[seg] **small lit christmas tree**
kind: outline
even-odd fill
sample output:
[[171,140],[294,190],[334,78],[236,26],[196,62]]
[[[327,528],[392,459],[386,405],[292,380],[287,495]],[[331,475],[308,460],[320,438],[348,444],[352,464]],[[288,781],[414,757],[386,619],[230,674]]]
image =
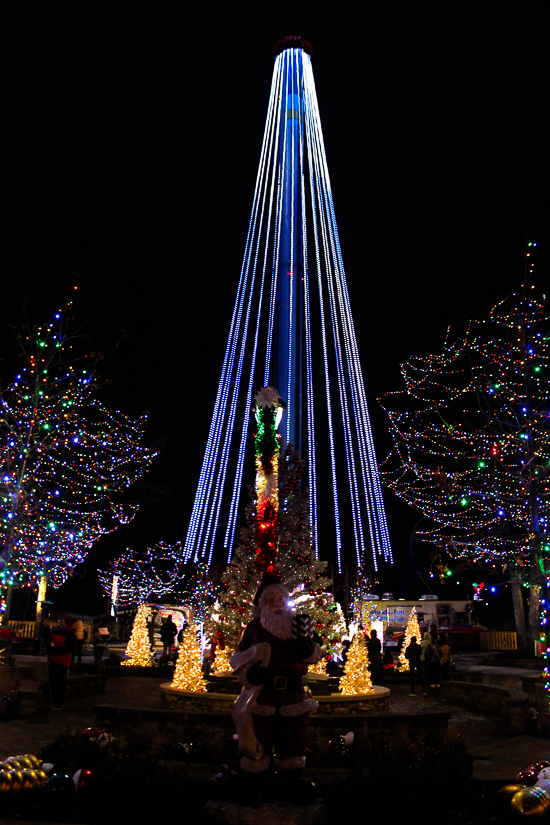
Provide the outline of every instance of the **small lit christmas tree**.
[[120,664],[127,666],[152,666],[149,637],[148,634],[146,620],[146,608],[144,604],[140,604],[134,622],[130,639],[126,650],[126,654],[129,658]]
[[368,650],[366,642],[366,637],[362,631],[358,631],[354,636],[348,654],[343,676],[340,680],[339,691],[344,695],[348,695],[363,694],[372,692],[373,688],[369,667],[369,663]]
[[197,629],[194,625],[190,625],[184,632],[181,645],[180,646],[179,655],[171,687],[184,691],[203,692],[206,690],[206,683],[203,677],[201,667],[200,647],[197,637]]
[[232,652],[227,646],[223,650],[218,647],[216,647],[214,660],[211,673],[216,674],[224,673],[232,671],[232,668],[229,662],[229,658]]
[[405,656],[405,652],[411,642],[412,637],[415,636],[419,644],[421,641],[421,633],[416,612],[413,608],[409,616],[405,633],[405,637],[399,657],[398,671],[405,672],[410,670],[408,660]]

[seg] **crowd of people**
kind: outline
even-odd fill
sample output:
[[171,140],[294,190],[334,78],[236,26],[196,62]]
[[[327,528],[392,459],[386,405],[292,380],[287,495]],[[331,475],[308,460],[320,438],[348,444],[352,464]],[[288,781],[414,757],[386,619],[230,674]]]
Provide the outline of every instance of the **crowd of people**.
[[446,637],[438,634],[436,626],[432,625],[429,630],[424,633],[422,640],[419,644],[416,636],[412,636],[410,642],[405,651],[405,655],[409,664],[411,696],[416,696],[415,685],[418,682],[422,688],[423,695],[428,696],[428,688],[434,692],[438,691],[441,685],[441,681],[449,679],[449,673],[453,663],[450,654],[451,649]]

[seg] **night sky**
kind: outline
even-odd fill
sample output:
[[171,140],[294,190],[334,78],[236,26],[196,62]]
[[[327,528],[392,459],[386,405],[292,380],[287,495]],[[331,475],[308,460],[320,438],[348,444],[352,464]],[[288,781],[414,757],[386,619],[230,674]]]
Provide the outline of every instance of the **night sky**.
[[[486,317],[491,307],[521,283],[526,236],[539,243],[539,278],[546,278],[549,245],[547,91],[547,23],[542,4],[483,4],[449,7],[372,4],[359,14],[320,13],[318,4],[295,4],[300,11],[284,15],[276,4],[209,4],[205,12],[171,2],[156,5],[4,4],[0,12],[2,35],[2,285],[0,347],[6,357],[0,380],[10,380],[11,324],[19,322],[25,298],[30,319],[46,321],[65,297],[75,271],[81,275],[76,306],[94,347],[106,350],[125,332],[121,345],[101,366],[101,376],[112,381],[102,394],[104,402],[132,415],[149,410],[149,440],[164,444],[150,482],[167,489],[169,497],[141,511],[135,522],[99,543],[90,557],[101,561],[123,549],[185,538],[216,392],[244,248],[273,67],[271,46],[286,34],[302,34],[314,44],[313,64],[341,242],[379,459],[390,449],[385,420],[376,398],[403,387],[398,366],[411,355],[440,351],[447,325],[460,333],[470,318]],[[387,494],[387,512],[396,564],[379,573],[381,589],[400,591],[409,559],[409,540],[418,515]],[[424,587],[412,576],[405,595],[416,598]]]

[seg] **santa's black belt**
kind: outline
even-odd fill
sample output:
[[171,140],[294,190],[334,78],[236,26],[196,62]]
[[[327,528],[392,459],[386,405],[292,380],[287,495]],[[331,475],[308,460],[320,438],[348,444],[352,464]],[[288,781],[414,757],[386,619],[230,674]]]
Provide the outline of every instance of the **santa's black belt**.
[[269,677],[267,682],[266,687],[272,688],[276,690],[286,690],[293,691],[298,690],[306,684],[307,680],[303,677],[294,674],[290,675],[282,675],[268,674]]

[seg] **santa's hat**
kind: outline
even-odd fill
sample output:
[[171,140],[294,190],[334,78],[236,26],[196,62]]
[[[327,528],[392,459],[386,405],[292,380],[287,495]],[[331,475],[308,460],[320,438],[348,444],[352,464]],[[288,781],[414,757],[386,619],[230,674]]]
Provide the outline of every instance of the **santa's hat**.
[[287,599],[289,598],[289,592],[286,586],[283,584],[279,575],[271,573],[264,574],[254,597],[253,604],[253,618],[260,618],[261,608],[266,596],[272,593],[279,592]]

